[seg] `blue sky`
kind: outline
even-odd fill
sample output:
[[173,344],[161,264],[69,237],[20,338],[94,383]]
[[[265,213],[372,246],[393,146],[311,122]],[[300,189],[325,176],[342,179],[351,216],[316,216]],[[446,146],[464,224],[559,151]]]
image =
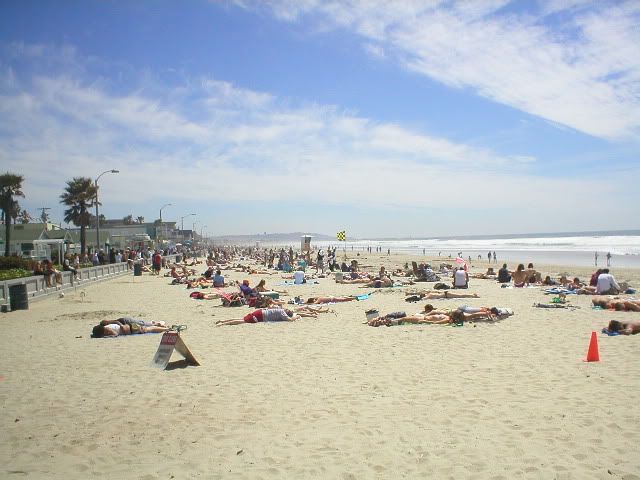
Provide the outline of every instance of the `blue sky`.
[[101,213],[116,219],[130,214],[154,221],[164,203],[163,218],[171,221],[193,212],[184,225],[211,235],[304,231],[330,234],[345,229],[350,237],[462,235],[638,228],[640,128],[640,2],[520,1],[485,0],[480,2],[351,0],[195,1],[157,1],[73,1],[2,2],[0,12],[0,168],[25,175],[23,207],[36,216],[38,207],[51,207],[51,217],[60,222],[63,208],[57,203],[66,181],[75,176],[95,177],[109,168],[121,173],[100,177]]

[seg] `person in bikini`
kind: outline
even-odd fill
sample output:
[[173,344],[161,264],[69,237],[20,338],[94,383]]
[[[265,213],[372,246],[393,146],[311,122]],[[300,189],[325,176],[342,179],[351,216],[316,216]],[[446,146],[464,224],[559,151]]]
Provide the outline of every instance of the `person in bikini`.
[[147,321],[140,319],[136,319],[129,317],[123,317],[113,320],[102,320],[99,325],[94,326],[92,330],[92,338],[99,338],[124,335],[152,333],[160,333],[170,330],[164,322]]
[[476,293],[469,293],[457,292],[446,290],[439,291],[429,291],[421,292],[417,294],[420,298],[431,299],[439,299],[462,298],[479,298],[479,295]]

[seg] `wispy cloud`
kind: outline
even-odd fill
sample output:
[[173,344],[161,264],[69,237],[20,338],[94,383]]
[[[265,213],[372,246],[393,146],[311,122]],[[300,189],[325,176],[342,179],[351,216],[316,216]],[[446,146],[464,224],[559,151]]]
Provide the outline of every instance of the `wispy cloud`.
[[[390,2],[383,0],[351,1],[275,0],[266,5],[262,2],[244,0],[236,3],[247,9],[271,11],[278,19],[289,22],[305,21],[324,30],[329,25],[354,32],[362,37],[365,51],[391,58],[408,68],[454,88],[469,88],[486,98],[594,136],[605,138],[637,138],[640,134],[640,95],[638,91],[640,80],[640,3],[633,1],[622,2],[544,1],[532,5],[502,0],[475,2],[414,1]],[[515,8],[529,7],[519,13]]]
[[[266,93],[247,90],[213,78],[197,77],[180,84],[164,84],[146,72],[126,90],[113,90],[110,80],[91,72],[90,61],[65,49],[59,52],[65,64],[75,64],[65,75],[52,68],[49,76],[39,62],[45,57],[48,64],[55,62],[55,48],[23,46],[34,52],[47,49],[47,56],[23,56],[18,65],[5,57],[0,74],[0,161],[4,169],[25,174],[28,203],[47,205],[57,200],[66,180],[78,175],[91,177],[107,168],[118,168],[121,172],[116,181],[104,182],[100,194],[110,204],[130,208],[131,192],[135,192],[138,205],[161,203],[158,198],[213,205],[222,202],[295,202],[313,197],[318,205],[359,207],[372,204],[390,211],[412,211],[416,208],[477,210],[494,207],[509,199],[519,206],[533,197],[539,208],[556,206],[558,191],[568,198],[578,198],[586,192],[632,186],[628,177],[606,183],[606,175],[596,178],[541,178],[531,173],[537,159],[522,154],[502,155],[492,151],[348,113],[333,105],[293,104]],[[621,202],[619,193],[600,206],[604,211]],[[155,207],[142,215],[155,216]]]

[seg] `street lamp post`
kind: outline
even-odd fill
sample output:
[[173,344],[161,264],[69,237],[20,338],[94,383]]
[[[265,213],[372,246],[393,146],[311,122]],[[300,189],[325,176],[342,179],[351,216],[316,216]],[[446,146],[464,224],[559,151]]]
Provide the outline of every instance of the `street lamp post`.
[[197,214],[193,213],[191,213],[181,217],[181,236],[184,241],[184,218],[186,218],[190,216],[194,216]]
[[[172,205],[171,203],[167,203],[161,207],[159,213],[160,227],[161,229],[163,225],[162,218],[162,211],[165,207],[169,206],[173,206]],[[159,236],[156,232],[156,239],[160,238],[159,237]]]
[[196,240],[195,239],[196,228],[197,222],[194,222],[192,226],[191,237],[192,241]]
[[120,171],[112,168],[111,170],[107,170],[103,172],[95,179],[96,195],[96,249],[99,249],[100,245],[100,222],[99,214],[98,185],[98,181],[102,175],[108,173],[112,173],[116,174]]

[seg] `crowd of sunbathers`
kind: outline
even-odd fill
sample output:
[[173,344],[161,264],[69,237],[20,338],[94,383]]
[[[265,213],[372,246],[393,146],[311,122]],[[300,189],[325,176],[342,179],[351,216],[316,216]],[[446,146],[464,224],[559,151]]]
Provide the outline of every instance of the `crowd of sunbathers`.
[[[549,274],[545,278],[531,265],[519,264],[515,271],[510,271],[505,263],[497,273],[490,267],[485,274],[469,276],[467,263],[455,265],[442,264],[436,273],[429,264],[414,264],[412,269],[408,264],[390,273],[383,267],[373,274],[362,270],[356,259],[349,264],[336,265],[341,276],[336,275],[336,283],[356,284],[360,287],[374,289],[411,284],[415,281],[438,282],[445,276],[450,277],[450,283],[437,283],[429,290],[407,292],[405,299],[409,302],[438,299],[479,298],[476,293],[458,290],[469,288],[469,277],[491,279],[516,286],[537,285],[562,289],[570,292],[599,295],[592,299],[594,307],[618,311],[640,312],[640,300],[612,297],[625,289],[606,268],[595,272],[588,283],[575,277],[570,279],[564,274],[554,281]],[[189,294],[194,299],[220,299],[223,306],[253,306],[253,311],[241,317],[216,322],[217,326],[267,322],[294,321],[303,317],[315,317],[330,310],[319,305],[348,302],[369,298],[370,293],[366,295],[337,295],[311,296],[287,302],[278,298],[277,292],[267,288],[265,279],[261,279],[253,288],[248,279],[241,282],[228,282],[221,270],[246,273],[273,274],[273,265],[262,268],[234,262],[238,255],[209,256],[206,261],[206,270],[200,275],[191,267],[203,264],[193,256],[188,264],[186,258],[181,264],[167,265],[169,272],[164,276],[172,279],[172,283],[179,284],[195,290]],[[493,322],[513,316],[513,310],[505,307],[479,307],[463,306],[453,309],[437,309],[427,303],[422,311],[412,314],[401,311],[368,317],[367,324],[371,326],[386,326],[412,324],[430,324],[461,325],[467,322]],[[167,331],[168,327],[162,322],[152,322],[126,317],[105,321],[93,328],[92,336],[96,338]],[[619,325],[614,323],[609,329],[631,334],[640,330],[632,321]],[[298,257],[291,253],[281,256],[291,268],[281,268],[283,273],[292,271]],[[394,281],[393,277],[411,277],[409,281]],[[224,292],[223,287],[237,288],[236,292]],[[248,255],[240,260],[256,260],[255,256]],[[210,293],[200,289],[215,288]],[[324,268],[316,268],[324,275]],[[297,306],[287,306],[290,302]]]
[[461,306],[453,310],[440,310],[436,309],[430,304],[426,304],[422,311],[412,315],[407,315],[405,311],[395,312],[381,316],[376,316],[367,320],[367,324],[374,327],[410,324],[454,324],[461,325],[466,321],[488,321],[492,322],[506,318],[514,314],[511,309],[503,307],[481,307]]

